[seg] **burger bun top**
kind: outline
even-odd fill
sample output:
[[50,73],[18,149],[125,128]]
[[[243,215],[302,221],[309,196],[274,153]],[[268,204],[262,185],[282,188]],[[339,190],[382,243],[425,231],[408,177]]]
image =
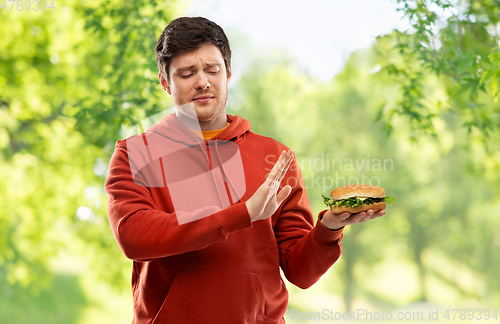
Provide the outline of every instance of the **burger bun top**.
[[364,198],[383,198],[386,196],[385,191],[382,187],[378,186],[367,185],[363,185],[348,185],[337,188],[331,191],[330,195],[331,199],[336,200],[340,200],[350,198],[354,196]]

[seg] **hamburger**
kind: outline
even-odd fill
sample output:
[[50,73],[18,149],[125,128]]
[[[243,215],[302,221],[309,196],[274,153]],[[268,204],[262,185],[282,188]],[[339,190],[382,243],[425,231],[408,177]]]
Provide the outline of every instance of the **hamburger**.
[[394,205],[395,198],[387,196],[384,189],[380,186],[364,185],[346,185],[332,190],[329,197],[322,195],[326,206],[330,207],[331,212],[335,214],[344,212],[357,213],[372,209],[376,211],[382,210],[386,208],[386,203],[390,203]]

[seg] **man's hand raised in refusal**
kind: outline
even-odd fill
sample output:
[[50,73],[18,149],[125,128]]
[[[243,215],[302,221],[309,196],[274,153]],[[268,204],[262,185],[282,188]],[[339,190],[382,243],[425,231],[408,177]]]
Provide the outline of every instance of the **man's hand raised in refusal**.
[[290,185],[287,185],[278,192],[279,187],[281,182],[293,160],[293,152],[291,149],[287,152],[283,151],[282,152],[278,160],[272,169],[264,183],[259,187],[252,197],[246,201],[246,206],[252,222],[269,218],[278,208],[291,192],[292,189]]

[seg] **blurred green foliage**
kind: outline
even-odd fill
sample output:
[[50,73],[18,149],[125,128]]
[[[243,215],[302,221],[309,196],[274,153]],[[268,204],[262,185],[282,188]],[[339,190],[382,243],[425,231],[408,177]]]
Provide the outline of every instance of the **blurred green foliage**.
[[[409,127],[413,131],[435,135],[434,119],[450,113],[457,114],[463,126],[470,132],[475,131],[480,134],[486,147],[490,149],[488,144],[497,142],[500,119],[498,104],[498,97],[500,78],[500,31],[497,26],[500,21],[500,5],[499,1],[479,0],[460,0],[456,1],[438,0],[395,0],[402,6],[398,9],[409,19],[412,27],[405,31],[394,31],[392,35],[381,36],[377,38],[391,38],[391,51],[379,52],[383,57],[379,64],[399,85],[398,92],[403,95],[398,102],[390,106],[382,105],[378,117],[385,121],[385,128],[389,133],[392,129],[391,122],[395,115],[405,116],[410,120]],[[445,94],[447,98],[429,101],[425,83],[427,74],[442,76],[447,85]],[[414,134],[411,139],[415,141],[418,135]],[[395,55],[394,50],[398,51],[400,55]]]
[[[254,132],[275,138],[295,150],[315,213],[323,209],[321,195],[338,186],[354,181],[383,185],[389,195],[397,198],[396,207],[389,206],[385,217],[345,229],[343,258],[327,273],[326,290],[342,296],[346,309],[361,299],[379,307],[400,307],[415,301],[498,306],[500,286],[498,281],[500,242],[500,170],[498,89],[500,58],[498,51],[498,3],[493,1],[467,1],[451,7],[442,1],[398,1],[413,23],[413,30],[380,36],[370,49],[355,51],[340,74],[326,84],[298,73],[294,59],[278,48],[273,55],[251,53],[249,67],[236,84],[231,81],[227,112],[249,118]],[[0,258],[2,322],[31,322],[22,312],[29,309],[47,321],[75,323],[89,303],[85,287],[92,281],[102,281],[128,295],[131,263],[120,253],[106,218],[106,197],[103,187],[108,163],[116,141],[123,138],[129,127],[170,107],[170,99],[158,85],[153,46],[165,25],[184,10],[184,3],[145,1],[95,1],[91,3],[63,0],[56,3],[56,11],[1,13],[0,28],[0,165]],[[301,308],[300,294],[292,287],[291,304]],[[76,267],[65,261],[69,254],[84,262]],[[71,300],[64,311],[54,306],[63,299]],[[438,18],[443,9],[451,13],[443,25]],[[70,267],[80,279],[60,273]],[[247,40],[232,41],[233,52]],[[55,317],[39,309],[52,309]]]
[[18,283],[10,284],[5,281],[5,271],[2,271],[2,275],[0,283],[2,288],[0,302],[0,308],[2,311],[0,314],[0,322],[5,323],[25,324],[34,323],[50,323],[59,324],[76,323],[81,316],[88,302],[76,275],[60,274],[55,274],[50,283],[49,288],[41,290],[39,294],[33,296],[30,291]]
[[[111,233],[106,214],[106,197],[103,186],[106,175],[106,167],[122,126],[131,123],[130,118],[142,118],[165,99],[155,94],[152,84],[156,82],[154,51],[157,37],[180,8],[175,1],[157,3],[153,1],[95,1],[83,3],[78,1],[56,1],[56,9],[43,12],[1,11],[0,32],[0,169],[2,173],[0,191],[0,269],[6,278],[0,282],[3,300],[12,299],[6,284],[30,296],[24,303],[2,302],[2,319],[18,318],[27,308],[26,302],[37,303],[36,296],[49,293],[58,272],[71,265],[55,262],[65,255],[77,255],[90,263],[78,271],[86,271],[86,280],[103,280],[116,289],[129,289],[131,262],[123,257]],[[64,323],[76,322],[81,317],[73,315],[73,319],[67,318]],[[6,323],[22,323],[10,320]]]
[[[458,117],[451,113],[443,114],[443,119],[435,120],[435,137],[420,137],[416,142],[411,140],[409,121],[403,116],[394,116],[392,137],[386,137],[383,122],[373,122],[377,118],[379,102],[397,101],[394,94],[399,85],[389,75],[375,69],[381,58],[377,53],[391,51],[391,42],[379,41],[371,49],[358,51],[352,55],[342,71],[329,83],[325,84],[293,74],[294,65],[286,58],[281,65],[264,70],[261,66],[267,61],[257,58],[251,70],[260,76],[245,75],[239,82],[245,98],[245,108],[238,113],[252,121],[263,115],[268,116],[263,123],[255,122],[252,128],[257,132],[272,136],[294,149],[315,211],[324,209],[321,196],[337,186],[360,183],[382,185],[388,194],[397,198],[396,207],[388,206],[386,217],[348,228],[344,240],[344,253],[339,264],[332,269],[341,282],[332,282],[332,291],[343,294],[346,309],[350,308],[355,297],[362,296],[376,305],[399,307],[414,301],[451,302],[467,302],[480,301],[490,303],[500,298],[496,274],[500,268],[500,263],[490,257],[500,251],[500,222],[497,217],[499,209],[498,170],[499,154],[488,155],[480,135],[472,136],[462,126]],[[405,286],[377,286],[377,281],[382,279],[369,276],[374,268],[393,258],[415,266],[411,283],[406,283],[409,291],[405,291]],[[473,286],[461,284],[462,277],[442,270],[440,265],[452,261],[468,268],[469,273],[462,276],[476,277],[477,282]],[[430,90],[427,99],[434,100],[445,92],[447,86],[439,78],[428,75],[425,81]],[[435,278],[453,291],[451,300],[439,295],[430,284]],[[390,274],[381,274],[383,278],[398,278],[398,267]],[[492,169],[487,169],[479,160],[489,160]]]

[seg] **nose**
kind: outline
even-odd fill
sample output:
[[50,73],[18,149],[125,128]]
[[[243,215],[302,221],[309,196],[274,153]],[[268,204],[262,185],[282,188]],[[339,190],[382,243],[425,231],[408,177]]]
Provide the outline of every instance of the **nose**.
[[204,74],[206,73],[199,73],[199,77],[196,81],[196,88],[197,90],[201,89],[201,90],[210,88],[210,84],[206,75]]

